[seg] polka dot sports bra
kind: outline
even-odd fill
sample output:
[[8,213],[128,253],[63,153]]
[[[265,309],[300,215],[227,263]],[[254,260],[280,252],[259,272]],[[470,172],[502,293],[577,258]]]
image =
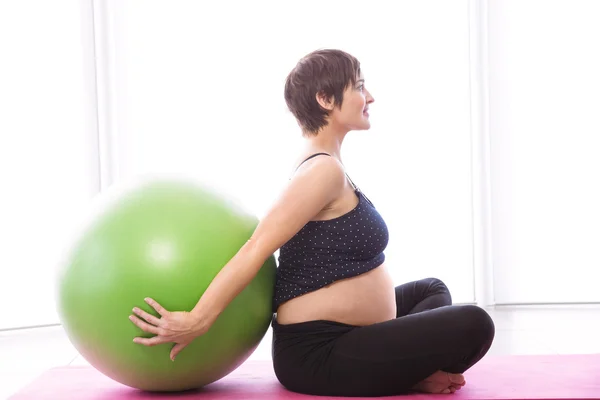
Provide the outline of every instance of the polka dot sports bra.
[[[293,237],[280,248],[273,304],[273,313],[283,303],[295,297],[314,291],[339,280],[356,276],[369,271],[382,264],[385,258],[384,251],[388,242],[388,232],[386,224],[371,202],[349,178],[359,201],[357,206],[349,212],[339,217],[327,220],[311,220]],[[302,162],[315,156],[328,153],[316,153]]]

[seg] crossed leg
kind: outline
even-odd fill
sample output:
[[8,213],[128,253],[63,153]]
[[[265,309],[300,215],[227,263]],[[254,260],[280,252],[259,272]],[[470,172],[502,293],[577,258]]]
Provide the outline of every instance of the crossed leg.
[[450,393],[465,384],[462,374],[482,358],[490,348],[495,332],[493,321],[483,309],[470,305],[453,306],[449,291],[439,279],[429,278],[404,284],[396,288],[397,308],[397,319],[354,329],[337,339],[332,349],[329,361],[335,365],[335,375],[330,377],[331,390],[338,395],[355,396],[378,396],[398,394],[416,390],[440,393]]

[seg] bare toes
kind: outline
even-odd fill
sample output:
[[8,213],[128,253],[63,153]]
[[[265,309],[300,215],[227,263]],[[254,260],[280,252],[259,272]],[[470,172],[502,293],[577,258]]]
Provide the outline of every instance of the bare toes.
[[452,384],[457,384],[464,385],[466,382],[464,376],[461,374],[446,373],[448,378]]

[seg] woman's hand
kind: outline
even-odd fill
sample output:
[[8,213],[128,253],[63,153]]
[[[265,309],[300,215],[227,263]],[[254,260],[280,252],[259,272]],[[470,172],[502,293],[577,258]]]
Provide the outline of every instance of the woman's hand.
[[165,309],[153,299],[147,298],[144,300],[159,313],[160,319],[136,307],[133,310],[133,314],[129,318],[133,323],[145,332],[157,335],[151,338],[147,338],[137,337],[133,339],[135,343],[151,346],[171,342],[175,344],[171,351],[170,357],[173,362],[176,356],[197,337],[205,333],[208,329],[208,324],[196,315],[189,312],[170,312]]

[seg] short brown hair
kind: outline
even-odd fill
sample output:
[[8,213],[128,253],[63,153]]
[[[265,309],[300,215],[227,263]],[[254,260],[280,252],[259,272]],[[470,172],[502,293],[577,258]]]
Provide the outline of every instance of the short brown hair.
[[357,77],[360,73],[360,63],[355,57],[341,50],[329,49],[322,49],[310,53],[301,59],[287,77],[285,85],[284,96],[287,106],[296,119],[305,135],[315,135],[323,127],[327,125],[328,110],[322,108],[316,99],[316,94],[321,93],[330,100],[332,96],[336,107],[342,107],[343,93],[349,84],[355,85]]

